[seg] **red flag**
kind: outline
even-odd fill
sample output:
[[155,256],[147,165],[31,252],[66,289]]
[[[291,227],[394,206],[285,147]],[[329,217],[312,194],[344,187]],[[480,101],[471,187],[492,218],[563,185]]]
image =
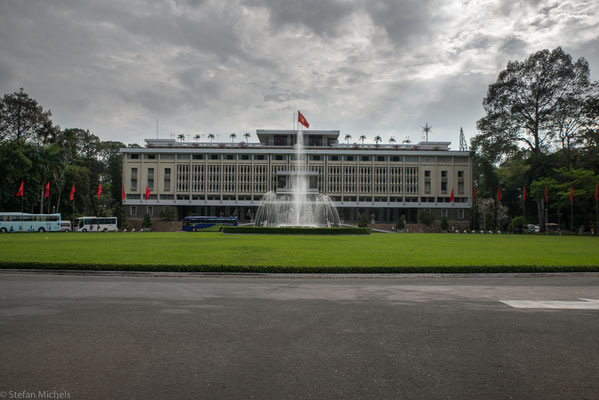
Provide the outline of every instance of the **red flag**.
[[125,191],[123,186],[122,191],[122,198],[123,200],[127,198],[126,197]]
[[19,197],[23,196],[23,192],[24,182],[23,180],[18,191],[16,195],[18,197]]
[[474,203],[476,196],[476,191],[474,186],[472,192],[473,201]]
[[501,191],[500,187],[498,187],[497,196],[497,201],[500,202],[501,200],[502,194],[501,196]]
[[98,200],[102,192],[102,189],[101,184],[99,184],[98,189],[97,196],[97,198]]
[[299,110],[298,111],[298,122],[302,124],[304,127],[309,128],[309,124],[308,122]]
[[546,203],[548,203],[548,191],[547,186],[545,186],[544,193],[545,204]]
[[572,204],[574,196],[573,186],[571,186],[570,197],[570,201]]
[[450,197],[450,202],[452,202],[453,204],[454,200],[454,190],[452,187],[452,191]]
[[49,196],[49,181],[45,187],[45,191],[44,198],[50,197]]
[[71,201],[74,200],[75,188],[74,184],[73,183],[72,188],[70,193],[70,197],[69,198]]
[[522,201],[525,202],[526,200],[526,188],[527,187],[523,186],[523,194]]
[[146,187],[145,194],[145,198],[147,201],[149,197],[151,192],[149,188],[148,187],[147,185]]
[[596,183],[595,188],[595,200],[598,201],[599,199],[599,192],[598,183]]

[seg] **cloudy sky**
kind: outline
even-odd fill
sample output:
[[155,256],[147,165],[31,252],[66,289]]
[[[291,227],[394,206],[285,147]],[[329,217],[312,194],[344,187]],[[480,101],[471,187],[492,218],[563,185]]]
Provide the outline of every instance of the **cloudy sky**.
[[53,121],[63,127],[87,128],[102,139],[142,144],[145,137],[156,137],[156,118],[162,139],[174,134],[220,134],[221,141],[228,141],[230,133],[254,132],[258,129],[292,129],[292,112],[300,108],[314,129],[338,129],[356,139],[360,136],[418,140],[425,122],[433,126],[431,140],[448,140],[456,149],[461,126],[468,138],[476,134],[475,123],[483,114],[481,103],[489,86],[509,60],[521,60],[537,50],[561,46],[574,57],[585,57],[590,63],[592,79],[599,80],[599,4],[598,0],[526,1],[496,0],[401,0],[392,1],[370,0],[172,0],[168,1],[132,0],[0,0],[0,94],[15,92],[21,87],[53,114]]

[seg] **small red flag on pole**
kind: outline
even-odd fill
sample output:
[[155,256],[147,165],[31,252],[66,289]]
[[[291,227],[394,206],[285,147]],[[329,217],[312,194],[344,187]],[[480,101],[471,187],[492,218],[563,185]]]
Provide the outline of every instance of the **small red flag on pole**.
[[69,198],[71,201],[74,200],[75,188],[74,184],[73,183],[72,188],[70,193],[70,197]]
[[574,196],[573,186],[571,186],[570,197],[570,201],[572,204]]
[[23,180],[16,195],[18,197],[24,196],[23,195],[24,182]]
[[145,194],[145,198],[147,201],[151,193],[150,188],[149,190],[148,186],[146,186]]
[[454,190],[452,187],[452,191],[450,197],[450,202],[452,202],[453,204],[454,200]]
[[501,200],[502,194],[501,196],[501,191],[500,187],[498,187],[497,196],[497,201],[500,202]]
[[595,200],[598,201],[599,199],[599,190],[598,183],[596,183],[595,188]]
[[98,189],[97,196],[97,198],[98,200],[102,192],[102,189],[101,184],[99,184]]
[[526,200],[526,188],[527,187],[523,186],[523,194],[522,201],[525,202]]
[[50,197],[49,196],[49,190],[50,186],[49,185],[49,181],[45,187],[45,191],[44,198]]
[[309,124],[308,122],[299,110],[298,111],[298,122],[302,124],[304,127],[309,128]]
[[475,187],[473,187],[472,194],[473,202],[475,201],[476,197],[476,192]]
[[122,191],[122,198],[123,200],[127,198],[126,197],[125,191],[123,186]]
[[546,203],[548,203],[548,191],[547,186],[545,186],[544,193],[545,204]]

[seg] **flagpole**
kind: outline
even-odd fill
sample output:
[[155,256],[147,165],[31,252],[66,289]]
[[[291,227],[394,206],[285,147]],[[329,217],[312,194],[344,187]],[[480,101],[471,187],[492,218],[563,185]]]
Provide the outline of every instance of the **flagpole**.
[[573,216],[573,199],[571,202],[571,230],[574,234]]

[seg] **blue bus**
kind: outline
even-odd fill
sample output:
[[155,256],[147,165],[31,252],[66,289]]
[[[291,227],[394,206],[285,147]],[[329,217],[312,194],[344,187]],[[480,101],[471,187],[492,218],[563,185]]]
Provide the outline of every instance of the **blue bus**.
[[61,214],[35,214],[15,212],[0,212],[0,232],[4,233],[9,232],[32,232],[61,231]]
[[190,231],[194,232],[199,231],[218,231],[222,232],[224,226],[238,226],[238,217],[223,217],[189,216],[184,218],[182,228],[183,231]]

